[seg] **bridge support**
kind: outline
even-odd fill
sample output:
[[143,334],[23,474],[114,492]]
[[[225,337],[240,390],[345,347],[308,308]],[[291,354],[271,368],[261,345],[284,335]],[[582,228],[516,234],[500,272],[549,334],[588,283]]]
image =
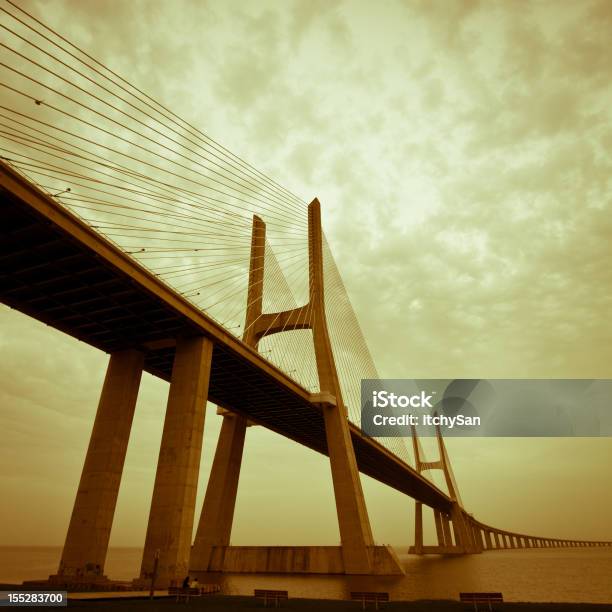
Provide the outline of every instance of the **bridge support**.
[[471,517],[467,515],[461,506],[452,471],[439,426],[436,430],[439,452],[439,457],[438,461],[426,462],[422,460],[422,453],[414,425],[412,431],[413,447],[417,471],[421,473],[426,470],[438,469],[443,472],[452,502],[450,513],[446,513],[434,508],[433,512],[438,542],[438,546],[425,546],[422,542],[422,503],[416,500],[415,525],[415,545],[409,548],[409,552],[415,554],[461,554],[483,552],[483,543],[480,528]]
[[415,554],[423,554],[423,507],[421,502],[416,502],[415,507],[415,539],[414,550]]
[[144,354],[135,350],[124,350],[111,355],[86,456],[57,575],[51,576],[50,581],[58,584],[105,582],[104,567],[115,509],[144,362]]
[[200,460],[213,345],[211,341],[203,337],[180,338],[177,342],[167,407],[141,568],[140,578],[135,581],[137,585],[149,585],[155,569],[156,573],[155,585],[163,589],[173,582],[181,582],[188,573],[197,484]]
[[[434,509],[433,511],[435,524],[436,534],[438,542],[438,546],[442,547],[445,546],[445,538],[443,529],[442,524],[442,517],[440,511]],[[421,553],[415,552],[417,554],[422,554],[422,546],[421,548]]]
[[460,536],[457,530],[457,526],[453,520],[452,525],[452,531],[451,528],[451,520],[449,515],[443,513],[441,516],[442,520],[442,526],[444,537],[444,545],[448,548],[453,548],[453,534],[455,539],[455,545],[459,540]]
[[[315,199],[308,207],[309,303],[288,312],[262,313],[265,245],[265,223],[255,216],[253,222],[247,310],[243,340],[255,348],[263,336],[299,329],[312,329],[320,392],[318,405],[323,415],[341,539],[342,572],[350,574],[389,573],[404,573],[394,554],[386,548],[374,546],[372,534],[351,439],[346,409],[344,405],[326,322],[323,279],[323,244],[319,202]],[[232,425],[223,425],[192,553],[191,571],[306,571],[317,572],[319,567],[334,573],[338,569],[337,556],[338,550],[331,547],[263,548],[259,552],[251,547],[229,548],[229,539],[243,447],[245,422],[238,420]],[[277,560],[271,565],[266,561],[273,557]]]
[[370,549],[374,544],[348,424],[347,412],[342,400],[342,395],[326,321],[323,276],[323,245],[319,202],[315,199],[309,206],[308,212],[309,228],[310,292],[309,300],[314,312],[313,337],[320,392],[331,395],[335,400],[321,403],[325,424],[326,436],[346,573],[357,574],[369,574],[372,568]]
[[229,547],[233,520],[247,423],[247,419],[237,414],[225,414],[223,420],[196,535],[192,550],[190,564],[191,569],[209,568],[214,547]]

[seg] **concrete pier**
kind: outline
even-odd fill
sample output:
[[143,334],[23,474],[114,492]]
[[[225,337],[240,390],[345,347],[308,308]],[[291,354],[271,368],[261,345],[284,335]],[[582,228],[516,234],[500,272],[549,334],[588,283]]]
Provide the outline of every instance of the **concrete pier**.
[[156,584],[157,588],[164,588],[174,581],[181,581],[188,574],[198,475],[202,445],[203,431],[213,345],[207,338],[201,337],[180,338],[177,342],[169,394],[141,569],[139,583],[150,584],[156,557],[158,557]]
[[442,526],[442,520],[440,511],[434,509],[433,513],[434,515],[435,526],[438,543],[439,546],[445,546],[445,541],[444,532]]
[[346,571],[355,574],[368,574],[371,570],[370,550],[374,543],[353,447],[350,435],[346,408],[343,403],[341,390],[328,331],[325,310],[323,275],[323,244],[319,201],[315,199],[308,208],[310,280],[309,302],[314,312],[313,337],[320,392],[331,395],[333,401],[325,400],[320,405],[323,413],[338,520]]
[[191,554],[190,569],[196,571],[207,571],[210,564],[213,547],[229,547],[232,528],[245,436],[247,425],[247,419],[237,414],[228,414],[223,417],[223,421],[215,454],[198,527]]
[[421,502],[416,502],[415,507],[415,539],[414,550],[415,554],[422,554],[423,548],[423,506]]
[[111,355],[81,476],[57,575],[49,577],[53,583],[95,582],[104,581],[104,568],[112,525],[144,362],[144,354],[135,350],[124,350]]

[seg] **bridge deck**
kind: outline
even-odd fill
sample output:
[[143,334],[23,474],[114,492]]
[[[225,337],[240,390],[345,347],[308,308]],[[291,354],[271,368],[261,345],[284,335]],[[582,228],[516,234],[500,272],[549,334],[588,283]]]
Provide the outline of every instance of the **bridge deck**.
[[[0,161],[0,300],[7,305],[106,352],[137,346],[146,352],[145,367],[147,371],[166,380],[170,379],[174,353],[173,339],[182,334],[203,334],[213,339],[214,349],[209,394],[211,402],[243,414],[255,422],[323,454],[328,454],[323,418],[307,390],[234,336],[138,263],[7,165]],[[360,471],[430,506],[447,511],[451,501],[443,492],[374,440],[364,435],[359,428],[351,423],[351,433]]]

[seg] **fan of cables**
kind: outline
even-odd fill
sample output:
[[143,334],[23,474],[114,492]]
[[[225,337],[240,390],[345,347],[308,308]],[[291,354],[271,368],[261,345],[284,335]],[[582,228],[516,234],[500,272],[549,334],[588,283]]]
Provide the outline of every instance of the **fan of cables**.
[[[264,312],[279,312],[308,302],[308,252],[307,203],[182,118],[10,0],[3,1],[0,12],[0,156],[38,186],[239,338],[243,336],[247,303],[251,232],[254,213],[266,222],[266,244],[264,260]],[[349,418],[358,425],[360,421],[360,379],[379,377],[327,241],[324,241],[324,271],[327,320]],[[259,352],[310,391],[317,391],[318,385],[311,330],[305,329],[265,337],[259,344]],[[404,440],[392,439],[384,443],[407,462],[408,458]],[[312,319],[313,314],[307,310],[304,316]]]

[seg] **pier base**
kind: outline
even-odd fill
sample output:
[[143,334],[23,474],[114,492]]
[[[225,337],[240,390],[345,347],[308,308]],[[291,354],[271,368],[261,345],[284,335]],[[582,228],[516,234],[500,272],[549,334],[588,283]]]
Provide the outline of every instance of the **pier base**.
[[[190,567],[189,575],[198,575],[207,572],[242,573],[286,573],[309,574],[347,574],[342,546],[215,546],[212,551],[208,568]],[[397,556],[390,546],[371,546],[368,551],[371,563],[370,575],[401,575],[405,573]]]

